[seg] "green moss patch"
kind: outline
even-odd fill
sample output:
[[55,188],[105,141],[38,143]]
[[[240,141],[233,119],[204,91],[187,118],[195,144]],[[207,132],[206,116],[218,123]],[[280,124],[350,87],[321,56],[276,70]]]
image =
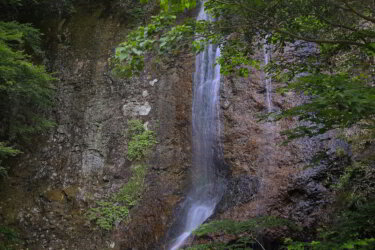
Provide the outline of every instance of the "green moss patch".
[[128,216],[129,212],[128,208],[126,206],[113,202],[100,201],[98,202],[97,203],[97,207],[93,208],[89,208],[91,209],[87,212],[87,218],[91,221],[95,221],[95,222],[99,227],[103,229],[108,230],[112,229],[113,225],[116,221],[122,221]]
[[138,161],[146,157],[149,151],[157,142],[155,138],[155,132],[151,130],[146,130],[140,120],[130,120],[128,123],[129,128],[128,129],[128,135],[130,136],[130,140],[128,144],[127,158],[132,161]]
[[140,199],[145,185],[145,178],[147,171],[147,167],[144,165],[137,165],[132,168],[132,176],[128,182],[117,192],[111,197],[110,201],[101,201],[97,202],[97,207],[93,208],[90,208],[86,215],[90,221],[95,221],[96,225],[103,229],[107,230],[111,230],[115,222],[119,222],[125,220],[128,216],[130,209],[135,206]]
[[[145,179],[147,172],[147,165],[139,163],[132,166],[131,169],[132,175],[129,181],[123,185],[121,189],[115,193],[107,201],[100,201],[96,203],[96,207],[90,208],[86,215],[89,220],[95,222],[97,226],[105,230],[111,230],[116,222],[120,222],[128,218],[130,209],[136,205],[140,200],[145,187]],[[139,120],[130,120],[128,123],[128,128],[127,133],[130,139],[128,145],[127,158],[132,161],[139,161],[144,160],[152,146],[156,144],[155,134],[154,131],[145,129],[141,121]]]
[[133,175],[129,181],[118,191],[112,199],[116,202],[120,202],[124,204],[129,207],[135,206],[138,201],[141,197],[141,195],[145,185],[145,178],[147,171],[147,167],[144,165],[136,165],[136,166],[132,168],[132,171]]

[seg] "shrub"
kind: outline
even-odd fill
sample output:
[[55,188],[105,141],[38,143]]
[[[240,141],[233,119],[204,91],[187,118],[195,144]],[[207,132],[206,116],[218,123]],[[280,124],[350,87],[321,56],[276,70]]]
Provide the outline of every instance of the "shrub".
[[14,247],[18,244],[22,243],[19,233],[17,232],[13,229],[9,227],[0,225],[0,250],[8,250],[15,249],[12,247]]
[[212,233],[221,233],[234,235],[237,239],[233,241],[227,243],[217,242],[213,242],[206,244],[202,244],[193,246],[189,248],[189,250],[208,249],[252,249],[248,247],[259,245],[264,250],[256,235],[263,230],[269,228],[273,228],[283,226],[287,226],[294,230],[299,230],[299,228],[288,220],[271,216],[265,216],[261,217],[255,218],[248,220],[239,222],[230,220],[222,220],[214,221],[202,225],[192,233],[199,237],[211,234]]
[[119,202],[121,202],[130,208],[131,207],[135,205],[141,196],[144,186],[144,182],[147,171],[147,169],[145,165],[138,165],[131,169],[133,170],[132,171],[133,175],[129,181],[121,188],[119,192],[114,195],[113,200]]
[[157,143],[156,139],[155,138],[155,132],[150,130],[146,130],[140,120],[130,120],[128,123],[129,128],[128,129],[128,133],[130,136],[130,140],[128,144],[127,158],[132,161],[138,161],[145,157],[149,151],[151,147]]
[[123,221],[127,218],[129,214],[129,210],[136,205],[139,200],[144,189],[144,181],[147,171],[147,167],[144,165],[137,165],[132,168],[132,176],[128,182],[116,193],[112,197],[110,201],[101,201],[97,202],[97,207],[93,208],[90,208],[86,215],[89,220],[94,222],[101,228],[105,230],[112,230],[114,223]]
[[94,208],[90,208],[90,209],[87,214],[88,219],[91,221],[96,221],[96,223],[99,227],[103,229],[108,230],[112,229],[113,225],[116,221],[121,221],[125,219],[128,215],[129,211],[127,207],[114,202],[98,201],[100,202],[97,202],[98,207]]
[[[94,208],[90,208],[86,215],[90,221],[94,221],[101,228],[107,230],[111,230],[115,222],[119,222],[124,220],[128,217],[130,209],[135,206],[140,199],[145,185],[145,177],[147,173],[147,166],[143,164],[137,164],[131,168],[132,176],[126,184],[107,201],[101,201],[97,202],[97,206]],[[152,146],[157,143],[155,138],[155,134],[153,131],[145,129],[141,121],[136,119],[128,121],[128,128],[127,132],[130,139],[128,146],[127,158],[132,161],[139,161],[145,157]]]

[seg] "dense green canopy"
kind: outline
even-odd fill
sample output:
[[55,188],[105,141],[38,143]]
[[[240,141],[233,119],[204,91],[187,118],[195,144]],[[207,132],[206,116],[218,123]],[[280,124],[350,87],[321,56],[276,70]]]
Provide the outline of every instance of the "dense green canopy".
[[[51,106],[53,102],[52,98],[54,91],[53,87],[51,83],[54,79],[51,75],[47,73],[43,66],[33,63],[33,57],[37,58],[42,56],[40,34],[38,30],[34,28],[29,24],[21,24],[15,21],[0,21],[0,127],[0,163],[9,156],[13,156],[19,153],[29,136],[53,126],[53,122],[49,121],[46,117],[45,113]],[[11,2],[9,6],[21,4],[20,0],[15,2]],[[0,174],[5,174],[5,168],[0,166]]]
[[216,18],[215,22],[189,20],[177,26],[175,22],[176,16],[181,9],[195,7],[195,1],[179,0],[181,1],[160,1],[163,9],[160,15],[154,17],[148,25],[140,27],[129,34],[126,41],[116,49],[116,72],[128,76],[142,72],[145,53],[150,52],[159,55],[177,54],[188,46],[200,52],[206,42],[219,43],[223,52],[220,60],[222,74],[248,76],[248,66],[260,65],[254,59],[254,53],[266,42],[273,44],[274,52],[278,55],[267,69],[277,81],[292,83],[286,89],[301,91],[311,97],[308,103],[276,115],[277,119],[289,116],[297,116],[300,120],[312,122],[311,126],[299,127],[286,132],[291,138],[316,135],[335,128],[349,127],[364,119],[372,121],[375,110],[372,106],[375,101],[375,93],[372,87],[375,72],[372,64],[375,53],[375,17],[374,19],[375,7],[374,1],[360,0],[353,1],[345,0],[230,0],[208,0],[204,2],[206,10]]

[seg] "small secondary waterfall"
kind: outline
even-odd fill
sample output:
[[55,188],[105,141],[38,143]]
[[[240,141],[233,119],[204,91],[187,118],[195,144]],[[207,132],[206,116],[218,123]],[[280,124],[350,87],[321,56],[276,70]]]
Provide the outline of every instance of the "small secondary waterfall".
[[[219,106],[220,70],[220,66],[215,64],[216,58],[220,56],[220,50],[218,46],[210,44],[205,47],[205,50],[196,56],[196,69],[194,77],[194,88],[192,114],[192,124],[193,136],[192,140],[193,152],[192,187],[183,205],[183,211],[181,217],[181,225],[178,229],[179,235],[172,243],[170,247],[171,250],[176,250],[180,248],[195,229],[199,227],[202,223],[212,215],[217,204],[221,199],[223,191],[223,185],[218,176],[217,169],[215,165],[215,159],[220,159],[221,152],[219,144],[219,134],[220,130],[219,113]],[[198,16],[198,20],[211,20],[209,16],[205,13],[203,3]]]
[[[276,129],[277,128],[275,124],[272,120],[272,117],[268,117],[268,118],[264,125],[264,132],[263,136],[265,139],[265,144],[262,145],[262,155],[266,156],[263,161],[264,166],[260,168],[257,168],[257,172],[256,174],[259,179],[259,185],[258,192],[256,198],[257,199],[255,209],[256,207],[256,214],[259,215],[263,214],[265,210],[265,206],[263,202],[258,202],[267,198],[265,198],[270,192],[269,188],[270,186],[269,181],[267,177],[270,173],[274,171],[273,169],[275,166],[275,155],[276,145],[275,141]],[[264,77],[263,77],[265,88],[265,105],[267,109],[267,113],[271,113],[273,111],[272,98],[272,78],[270,74],[264,69]],[[265,67],[271,62],[272,46],[267,40],[269,39],[271,35],[266,35],[265,39],[262,41],[263,45],[263,52],[264,62],[263,67]]]
[[[272,81],[271,76],[267,73],[265,73],[265,79],[266,97],[266,101],[267,109],[268,113],[272,112],[272,99],[271,95],[272,89]],[[267,41],[267,36],[265,41],[264,44],[264,65],[266,66],[270,63],[271,59],[271,46]]]

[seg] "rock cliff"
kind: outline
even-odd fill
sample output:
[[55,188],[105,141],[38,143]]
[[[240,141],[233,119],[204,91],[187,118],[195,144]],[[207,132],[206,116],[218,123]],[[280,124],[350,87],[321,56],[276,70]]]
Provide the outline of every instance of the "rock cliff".
[[[195,55],[189,52],[170,59],[169,63],[155,61],[148,58],[145,71],[141,76],[128,79],[119,79],[112,75],[109,61],[116,46],[136,24],[134,17],[122,14],[113,6],[99,2],[83,2],[75,7],[76,11],[67,18],[49,18],[40,24],[46,36],[48,65],[60,80],[57,85],[56,105],[51,114],[58,125],[50,134],[37,137],[33,147],[16,162],[7,181],[1,183],[0,198],[0,222],[19,229],[23,243],[18,244],[20,249],[161,249],[169,227],[176,220],[175,216],[189,184],[189,170],[191,166],[191,113],[192,85]],[[258,115],[266,112],[264,76],[260,70],[253,70],[249,77],[240,79],[228,77],[222,80],[221,95],[222,143],[225,162],[220,163],[229,185],[213,219],[227,218],[237,220],[243,220],[262,215],[273,215],[295,220],[307,229],[315,226],[332,200],[330,189],[323,184],[329,170],[326,165],[307,170],[302,169],[320,145],[319,140],[299,140],[283,146],[279,132],[293,125],[297,121],[258,122]],[[128,121],[133,119],[141,120],[147,128],[156,132],[157,145],[153,147],[145,163],[148,167],[144,191],[140,200],[130,211],[128,219],[121,223],[116,223],[114,231],[99,230],[96,225],[88,221],[86,214],[90,207],[94,207],[98,201],[108,199],[130,180],[132,163],[126,158]],[[289,107],[301,101],[301,97],[290,93],[283,95],[272,93],[272,101],[276,109]],[[266,234],[271,241],[286,235],[279,231]]]
[[[186,182],[191,159],[190,141],[191,137],[191,101],[194,55],[188,53],[182,58],[172,58],[169,65],[149,62],[143,75],[129,79],[119,79],[112,75],[109,61],[117,44],[123,40],[128,32],[136,23],[133,16],[125,16],[101,1],[93,3],[84,1],[75,7],[75,12],[68,18],[50,18],[41,23],[42,30],[46,35],[48,65],[60,80],[57,85],[56,105],[52,115],[58,125],[50,135],[38,137],[30,153],[26,153],[14,166],[8,180],[1,185],[1,223],[21,229],[21,237],[24,242],[20,248],[37,249],[151,249],[160,240],[171,221],[173,209],[181,198]],[[148,168],[145,189],[139,203],[131,209],[128,220],[109,232],[99,229],[87,220],[85,213],[99,201],[107,199],[128,182],[131,175],[130,168],[132,164],[126,157],[128,139],[126,135],[128,120],[139,119],[150,129],[155,131],[158,144],[152,148],[146,161]]]

